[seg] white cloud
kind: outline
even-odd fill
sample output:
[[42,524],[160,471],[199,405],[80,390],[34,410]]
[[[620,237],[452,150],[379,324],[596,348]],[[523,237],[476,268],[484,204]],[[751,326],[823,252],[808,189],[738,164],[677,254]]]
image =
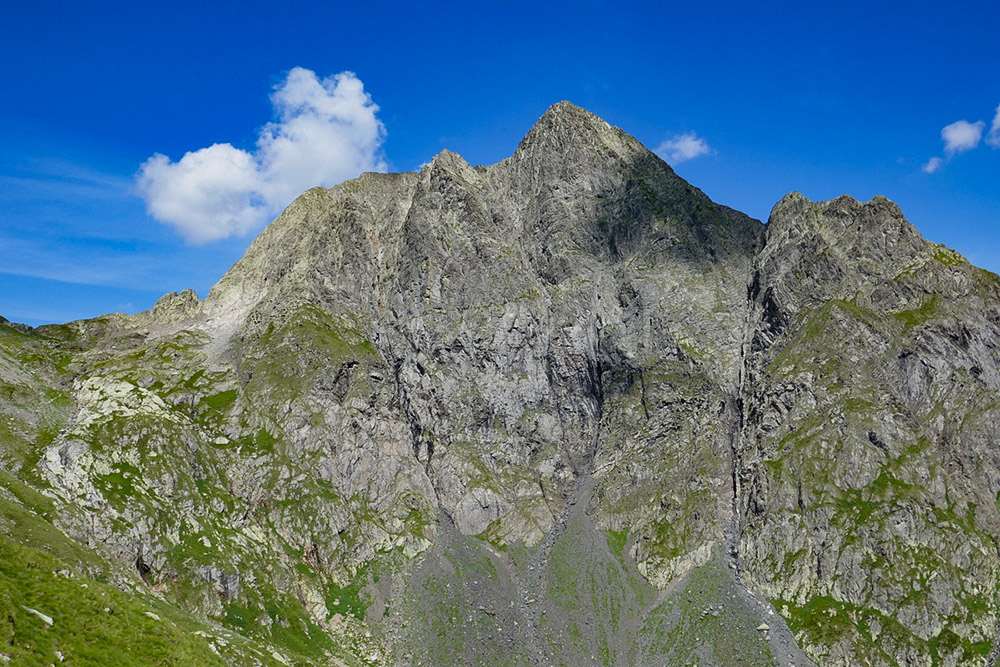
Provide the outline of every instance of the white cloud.
[[934,173],[943,166],[944,162],[943,158],[939,157],[932,157],[922,166],[922,170],[926,173]]
[[262,222],[271,210],[261,198],[261,178],[258,165],[251,154],[227,144],[215,144],[210,147],[187,153],[176,164],[163,154],[155,154],[142,165],[138,177],[138,185],[151,216],[174,227],[191,242],[200,243],[216,240],[232,235],[245,233]]
[[945,145],[944,154],[949,157],[975,148],[980,142],[985,124],[982,120],[972,124],[964,120],[960,120],[946,126],[940,132]]
[[353,73],[347,72],[319,81],[313,72],[295,67],[271,97],[280,121],[266,125],[258,140],[258,158],[264,168],[264,192],[269,200],[284,202],[283,207],[305,189],[318,185],[330,186],[366,171],[385,170],[386,166],[379,155],[385,132],[383,124],[375,117],[378,108],[364,91],[363,84]]
[[693,159],[700,156],[710,154],[712,150],[704,139],[700,138],[693,132],[688,132],[664,141],[654,151],[670,164],[676,164]]
[[992,123],[991,128],[985,140],[987,144],[993,148],[1000,148],[1000,105],[998,105]]
[[[982,139],[985,126],[985,122],[979,121],[972,123],[965,120],[959,120],[944,127],[941,131],[941,137],[944,144],[944,157],[932,157],[922,166],[922,170],[928,174],[936,172],[951,160],[956,155],[976,148]],[[986,143],[995,147],[1000,147],[1000,106],[998,106],[996,116],[989,134],[986,138]]]
[[387,167],[380,154],[386,131],[376,116],[378,107],[364,90],[363,83],[349,71],[320,80],[312,70],[293,68],[270,96],[277,119],[261,128],[253,153],[223,143],[189,152],[176,162],[161,154],[155,154],[142,165],[137,175],[138,188],[152,217],[177,229],[190,242],[203,243],[254,231],[290,203],[298,195],[312,186],[331,186],[366,171],[383,171]]

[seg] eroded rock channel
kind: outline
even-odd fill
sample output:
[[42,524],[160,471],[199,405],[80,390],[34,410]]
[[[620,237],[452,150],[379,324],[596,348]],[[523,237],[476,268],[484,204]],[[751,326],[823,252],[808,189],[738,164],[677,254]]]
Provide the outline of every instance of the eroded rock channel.
[[446,150],[417,173],[369,174],[332,188],[308,190],[265,230],[203,301],[190,292],[164,296],[151,311],[32,329],[0,322],[0,490],[8,561],[19,563],[17,591],[49,586],[31,573],[65,570],[123,597],[132,622],[166,618],[204,664],[780,665],[980,665],[989,663],[998,620],[1000,449],[1000,282],[952,251],[923,239],[889,200],[811,202],[794,192],[776,204],[767,225],[712,201],[629,135],[575,106],[560,102],[545,114],[506,161],[476,168]]

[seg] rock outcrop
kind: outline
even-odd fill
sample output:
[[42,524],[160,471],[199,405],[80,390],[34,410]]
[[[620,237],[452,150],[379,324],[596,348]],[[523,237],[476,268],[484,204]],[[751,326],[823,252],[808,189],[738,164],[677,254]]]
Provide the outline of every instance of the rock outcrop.
[[816,204],[793,192],[777,204],[767,225],[711,201],[632,137],[565,101],[550,108],[507,160],[483,168],[444,151],[418,173],[374,174],[302,195],[264,231],[203,301],[189,291],[163,297],[151,311],[29,330],[0,322],[0,499],[63,537],[31,546],[52,551],[79,572],[224,624],[250,647],[228,661],[284,660],[306,664],[701,664],[980,665],[990,652],[997,624],[1000,457],[997,451],[1000,301],[997,278],[921,237],[895,205],[880,196],[864,204],[847,197]]

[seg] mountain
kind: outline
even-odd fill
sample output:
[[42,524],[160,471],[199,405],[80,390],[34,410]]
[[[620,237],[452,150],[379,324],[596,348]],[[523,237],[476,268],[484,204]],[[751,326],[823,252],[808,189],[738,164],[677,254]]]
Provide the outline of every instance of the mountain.
[[1000,279],[922,237],[883,196],[862,204],[847,196],[816,204],[793,192],[776,205],[767,225],[713,202],[632,137],[564,101],[549,108],[506,161],[476,168],[446,150],[418,173],[376,174],[304,193],[264,231],[203,301],[190,291],[164,296],[150,311],[36,328],[0,323],[0,619],[0,653],[19,663],[137,664],[660,665],[993,665],[997,651],[1000,508]]

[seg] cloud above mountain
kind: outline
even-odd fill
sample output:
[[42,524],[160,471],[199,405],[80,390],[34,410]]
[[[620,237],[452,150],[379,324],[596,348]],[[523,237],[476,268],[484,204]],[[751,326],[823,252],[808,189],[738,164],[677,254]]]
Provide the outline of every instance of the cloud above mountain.
[[[940,169],[957,155],[977,148],[983,140],[983,134],[987,124],[983,121],[970,122],[966,120],[959,120],[943,127],[941,131],[941,138],[944,145],[943,156],[933,156],[923,165],[922,170],[926,173],[934,173]],[[985,143],[993,148],[1000,148],[1000,105],[998,105],[991,127],[985,138]]]
[[678,164],[713,152],[705,140],[699,137],[693,132],[687,132],[673,137],[662,142],[655,150],[657,154],[670,164]]
[[976,148],[981,139],[985,124],[982,120],[972,123],[964,120],[960,120],[945,126],[940,133],[945,146],[944,150],[947,157]]
[[379,108],[365,91],[362,81],[352,72],[343,72],[320,80],[314,71],[296,66],[275,88],[271,97],[276,119],[261,128],[253,151],[242,150],[226,142],[188,152],[176,162],[157,152],[141,166],[136,176],[138,189],[152,217],[174,228],[190,242],[199,244],[256,231],[301,193],[312,186],[331,186],[366,171],[383,171],[387,168],[381,152],[386,128],[376,116]]

